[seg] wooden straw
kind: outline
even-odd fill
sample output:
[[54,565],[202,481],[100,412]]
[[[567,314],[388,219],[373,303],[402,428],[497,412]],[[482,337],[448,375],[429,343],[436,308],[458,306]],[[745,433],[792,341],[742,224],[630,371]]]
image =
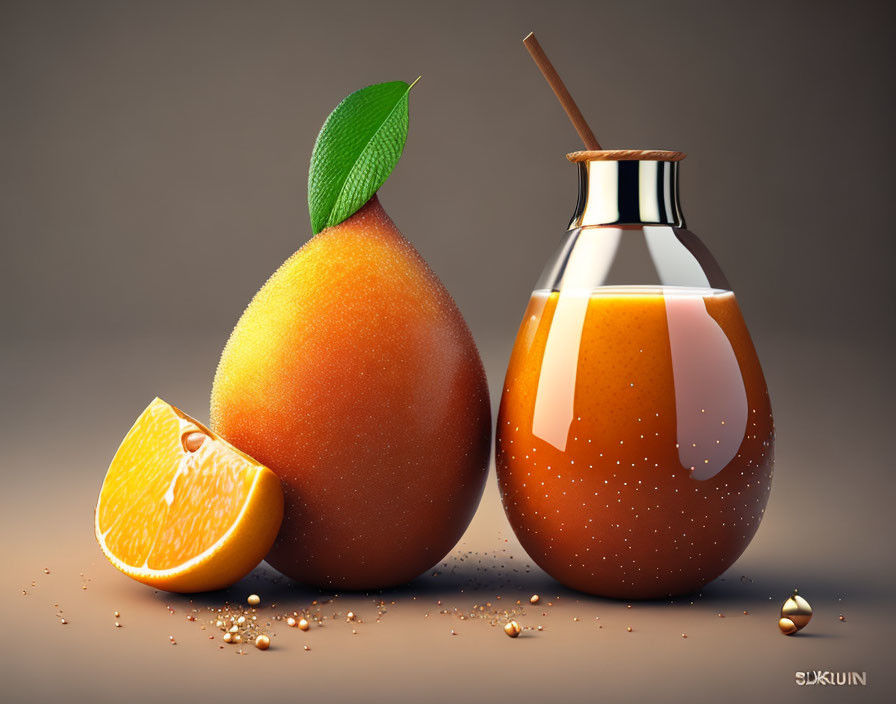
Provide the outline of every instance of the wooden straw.
[[559,75],[541,47],[534,34],[531,32],[524,38],[523,43],[559,101],[583,142],[587,150],[591,151],[603,149],[602,148],[580,111]]

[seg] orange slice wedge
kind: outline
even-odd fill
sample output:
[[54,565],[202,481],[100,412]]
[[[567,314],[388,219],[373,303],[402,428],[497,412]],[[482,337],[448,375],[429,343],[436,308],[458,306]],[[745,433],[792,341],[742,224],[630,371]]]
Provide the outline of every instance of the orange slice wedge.
[[235,448],[194,419],[156,397],[126,435],[112,461],[102,486],[95,514],[95,535],[105,555],[116,568],[138,581],[166,591],[189,592],[212,590],[229,586],[250,572],[265,557],[278,533],[283,515],[283,495],[279,480],[273,472]]

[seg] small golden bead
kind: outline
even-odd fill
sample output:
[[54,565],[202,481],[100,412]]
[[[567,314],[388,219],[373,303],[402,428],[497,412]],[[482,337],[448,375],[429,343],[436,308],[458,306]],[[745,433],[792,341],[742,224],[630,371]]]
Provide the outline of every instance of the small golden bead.
[[263,635],[258,635],[255,641],[255,647],[261,650],[267,650],[270,646],[270,640],[267,635],[261,634]]
[[812,617],[812,609],[808,602],[795,591],[793,595],[786,600],[781,609],[780,617],[789,619],[799,630],[803,628],[808,624]]
[[517,621],[511,620],[504,625],[504,630],[507,635],[512,638],[517,638],[520,634],[522,629]]
[[791,619],[785,617],[781,617],[778,622],[778,626],[782,633],[786,635],[792,635],[796,633],[799,629],[796,625]]

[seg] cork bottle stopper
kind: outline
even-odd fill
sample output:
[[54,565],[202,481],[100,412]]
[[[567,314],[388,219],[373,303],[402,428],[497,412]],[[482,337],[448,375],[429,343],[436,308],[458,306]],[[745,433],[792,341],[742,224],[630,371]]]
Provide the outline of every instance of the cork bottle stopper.
[[686,157],[685,153],[676,151],[660,150],[618,149],[614,150],[587,150],[571,152],[566,155],[567,159],[574,163],[589,161],[666,161],[673,162],[680,161]]

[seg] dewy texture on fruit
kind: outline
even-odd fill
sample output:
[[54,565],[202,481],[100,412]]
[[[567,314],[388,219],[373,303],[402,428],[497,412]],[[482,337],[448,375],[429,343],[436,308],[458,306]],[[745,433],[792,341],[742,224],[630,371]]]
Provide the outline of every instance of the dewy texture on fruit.
[[323,230],[283,264],[257,294],[237,324],[223,352],[212,391],[211,416],[214,430],[276,472],[285,487],[285,516],[280,533],[267,561],[294,580],[328,588],[373,589],[407,582],[437,563],[458,541],[478,505],[487,473],[490,445],[490,408],[485,374],[471,334],[452,298],[413,247],[404,239],[375,197],[343,223]]
[[106,557],[123,573],[150,586],[170,591],[189,592],[213,590],[230,586],[251,571],[264,557],[277,535],[283,512],[283,495],[276,475],[179,410],[156,397],[144,411],[123,440],[110,465],[99,496],[95,518],[96,537]]

